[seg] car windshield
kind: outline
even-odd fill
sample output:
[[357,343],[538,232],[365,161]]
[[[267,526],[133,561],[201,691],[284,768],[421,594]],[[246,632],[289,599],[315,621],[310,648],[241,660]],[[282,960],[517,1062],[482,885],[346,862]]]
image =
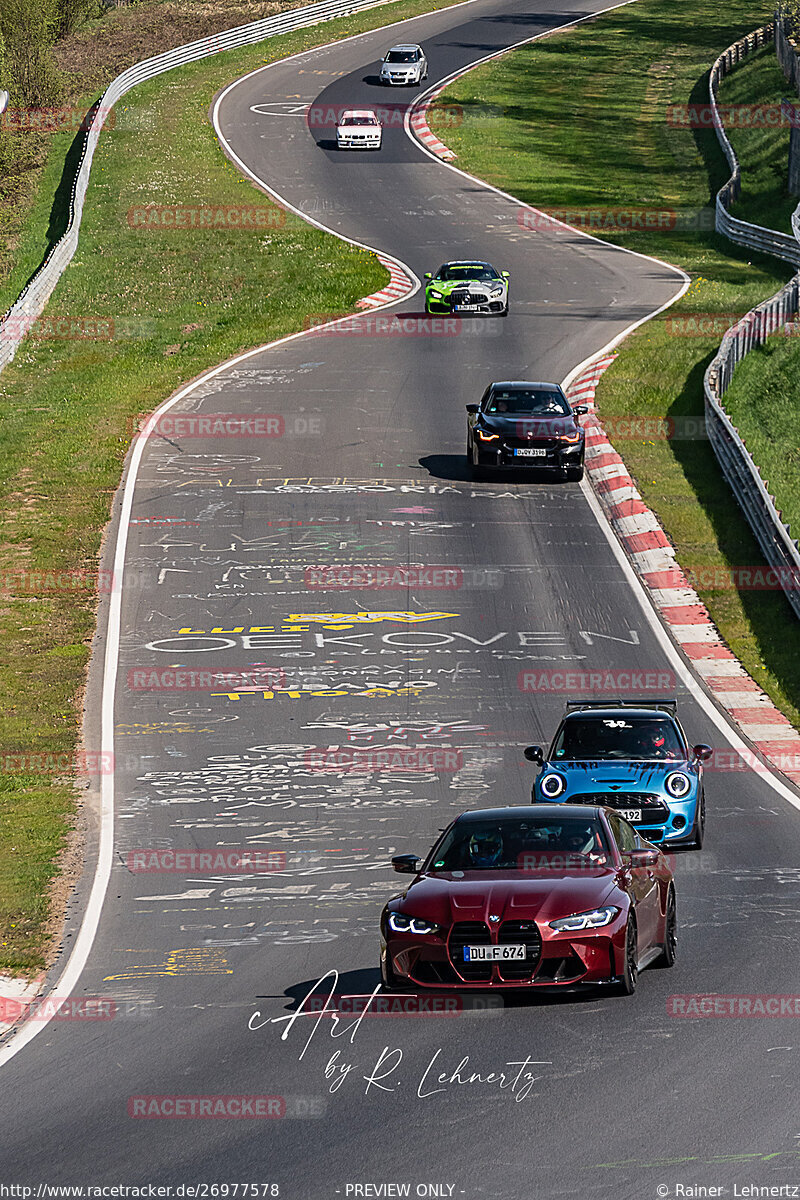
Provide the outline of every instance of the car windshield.
[[341,122],[342,126],[369,126],[378,124],[376,118],[372,116],[344,116]]
[[618,717],[581,716],[568,719],[557,736],[553,749],[552,758],[566,760],[613,759],[642,761],[684,758],[684,752],[678,732],[670,718],[632,717],[622,715]]
[[386,61],[390,63],[408,64],[417,61],[417,52],[410,50],[394,50],[387,52]]
[[546,866],[551,859],[563,865],[593,862],[600,866],[605,862],[608,847],[603,828],[597,817],[581,816],[560,817],[530,816],[486,820],[466,819],[457,821],[434,849],[424,869],[428,871],[461,871],[484,870],[523,871]]
[[435,278],[443,282],[473,281],[471,280],[488,281],[501,278],[496,270],[488,264],[444,264],[439,270]]
[[491,390],[485,404],[484,411],[490,414],[510,413],[516,415],[536,416],[543,415],[568,416],[571,412],[571,408],[561,392],[553,389],[539,388],[500,388]]

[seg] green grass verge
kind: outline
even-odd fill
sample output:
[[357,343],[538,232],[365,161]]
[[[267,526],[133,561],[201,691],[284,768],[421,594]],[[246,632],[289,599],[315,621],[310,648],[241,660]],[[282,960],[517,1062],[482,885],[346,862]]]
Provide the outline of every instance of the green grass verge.
[[0,379],[0,627],[4,650],[0,676],[0,704],[4,717],[0,749],[0,969],[21,973],[37,971],[46,959],[49,885],[57,873],[59,851],[75,818],[75,794],[68,771],[20,771],[15,755],[72,756],[79,733],[79,702],[95,620],[95,594],[92,585],[66,598],[20,582],[19,571],[86,572],[89,583],[136,416],[151,410],[183,382],[237,352],[303,328],[306,316],[349,312],[357,299],[384,286],[389,276],[372,254],[352,247],[293,218],[266,230],[156,231],[130,228],[126,216],[134,203],[273,206],[240,177],[220,152],[207,116],[212,96],[227,82],[266,61],[449,4],[404,0],[186,67],[131,93],[120,105],[115,129],[101,138],[94,164],[78,252],[47,308],[47,317],[107,318],[115,324],[111,340],[62,341],[28,339]]
[[[441,114],[432,116],[431,126],[458,155],[458,166],[543,209],[577,210],[611,213],[616,209],[678,210],[682,215],[673,228],[621,230],[605,225],[604,237],[681,266],[692,278],[691,288],[676,306],[629,337],[597,392],[602,417],[700,417],[703,412],[702,378],[718,346],[727,313],[742,313],[775,292],[791,270],[772,259],[741,250],[706,228],[688,228],[684,214],[707,209],[729,172],[713,131],[687,129],[667,120],[668,107],[707,104],[707,68],[725,47],[771,17],[769,5],[740,0],[641,0],[569,32],[549,37],[470,72],[443,93]],[[657,513],[725,639],[755,679],[796,724],[800,722],[800,645],[796,622],[782,593],[746,592],[707,584],[725,578],[732,567],[763,561],[706,441],[644,437],[616,442],[647,504]],[[748,103],[763,89],[742,66],[725,81],[723,103]],[[683,318],[722,313],[719,334],[683,337],[691,327]],[[456,129],[447,124],[445,105],[461,104],[465,121]],[[767,73],[767,53],[754,69]]]
[[748,449],[758,464],[785,522],[789,524],[795,538],[800,536],[800,379],[800,350],[795,339],[775,335],[763,346],[750,353],[736,369],[731,386],[724,398],[725,408],[744,439]]
[[[720,104],[741,107],[741,114],[728,121],[728,135],[741,165],[742,177],[741,196],[730,211],[738,218],[791,234],[791,215],[798,203],[798,198],[789,195],[787,185],[790,129],[765,123],[768,114],[771,119],[779,110],[781,99],[792,91],[777,62],[773,46],[767,46],[744,61],[734,73],[722,82],[719,93]],[[752,119],[752,127],[745,123]]]
[[[776,499],[776,504],[796,536],[800,535],[800,384],[800,346],[795,338],[773,337],[764,347],[748,355],[734,373],[733,382],[724,399],[725,408],[740,431]],[[791,216],[799,201],[786,190],[790,129],[755,124],[752,128],[735,124],[729,135],[742,167],[742,193],[733,210],[734,216],[791,234]],[[771,48],[765,48],[738,70],[733,103],[755,110],[775,110],[789,89]],[[727,87],[720,93],[723,104],[728,102]]]

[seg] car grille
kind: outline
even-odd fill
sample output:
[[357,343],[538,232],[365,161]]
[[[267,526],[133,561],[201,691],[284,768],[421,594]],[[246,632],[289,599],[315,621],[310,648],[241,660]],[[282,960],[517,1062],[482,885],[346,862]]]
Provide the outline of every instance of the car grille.
[[[533,976],[541,955],[541,936],[535,921],[504,921],[499,928],[497,942],[502,945],[523,944],[526,948],[526,961],[496,963],[500,978],[509,982],[527,980]],[[484,922],[458,922],[453,925],[448,942],[449,954],[455,970],[467,982],[489,982],[492,974],[490,963],[468,963],[463,961],[463,948],[467,945],[491,945],[492,941],[490,930]]]
[[670,817],[669,809],[660,796],[656,794],[633,792],[604,792],[573,795],[569,795],[569,803],[580,803],[604,806],[617,810],[621,809],[642,808],[642,820],[639,824],[657,825],[662,824]]
[[537,924],[533,921],[504,921],[501,926],[498,937],[498,944],[523,944],[526,948],[526,961],[498,963],[500,978],[509,981],[516,981],[530,978],[536,969],[541,955],[542,942]]
[[454,967],[463,979],[470,982],[489,981],[491,977],[491,963],[464,962],[463,949],[467,944],[476,945],[491,944],[492,939],[487,925],[483,922],[457,922],[452,927],[448,942],[449,954]]
[[482,293],[473,293],[467,290],[454,290],[451,294],[451,303],[455,305],[482,305],[487,303],[487,296]]

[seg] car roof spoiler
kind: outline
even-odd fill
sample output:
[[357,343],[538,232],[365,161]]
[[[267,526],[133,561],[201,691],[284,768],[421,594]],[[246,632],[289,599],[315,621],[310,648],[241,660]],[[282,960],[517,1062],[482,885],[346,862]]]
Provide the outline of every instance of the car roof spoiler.
[[677,711],[677,698],[656,698],[644,697],[635,699],[629,698],[610,698],[602,701],[596,700],[580,700],[568,701],[565,706],[565,712],[585,710],[617,708],[657,709],[665,711],[675,716]]

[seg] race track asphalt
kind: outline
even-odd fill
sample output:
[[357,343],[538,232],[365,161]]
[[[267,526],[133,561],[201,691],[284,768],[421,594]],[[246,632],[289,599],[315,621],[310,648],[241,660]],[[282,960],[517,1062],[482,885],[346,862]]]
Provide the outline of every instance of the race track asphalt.
[[[165,426],[150,439],[136,480],[127,553],[117,694],[115,862],[97,937],[76,994],[114,999],[118,1014],[108,1021],[54,1020],[2,1067],[0,1181],[19,1183],[269,1183],[291,1200],[386,1194],[353,1190],[357,1185],[408,1184],[410,1194],[479,1198],[676,1196],[676,1185],[791,1184],[797,1181],[799,1131],[794,1110],[800,1048],[790,1020],[678,1020],[666,1011],[670,994],[797,992],[799,815],[760,773],[710,773],[706,848],[677,856],[680,956],[674,970],[643,972],[636,995],[513,999],[501,1010],[447,1017],[369,1017],[354,1028],[279,1023],[326,972],[338,971],[335,991],[369,993],[378,982],[377,915],[401,882],[386,865],[392,853],[423,850],[460,810],[526,801],[533,773],[521,748],[551,738],[566,694],[525,691],[524,672],[592,668],[676,670],[659,629],[580,485],[542,477],[472,483],[464,464],[465,408],[493,378],[556,379],[680,291],[675,271],[574,233],[531,230],[513,202],[431,160],[393,123],[379,153],[359,157],[332,149],[333,130],[291,110],[400,103],[413,94],[377,88],[376,61],[393,40],[423,42],[435,80],[486,54],[603,6],[478,0],[301,56],[247,77],[222,99],[218,121],[231,150],[263,184],[331,229],[402,259],[419,277],[448,258],[477,256],[511,272],[512,310],[507,320],[465,322],[452,335],[319,332],[249,355],[197,387],[179,404],[180,413],[279,415],[283,437],[190,437]],[[130,871],[128,855],[140,849],[241,847],[285,852],[283,870],[242,876]],[[280,1095],[286,1116],[275,1120],[146,1120],[127,1115],[131,1096]],[[351,775],[319,772],[312,753],[329,748],[422,747],[460,750],[459,770]],[[338,563],[448,566],[459,586],[376,591],[323,589],[313,568]],[[133,673],[154,667],[278,673],[283,691],[152,691]],[[726,746],[718,721],[678,677],[679,713],[692,741]],[[513,1074],[524,1064],[520,1083],[458,1082],[472,1072]],[[389,311],[420,315],[420,293]],[[89,729],[100,706],[96,667]]]

